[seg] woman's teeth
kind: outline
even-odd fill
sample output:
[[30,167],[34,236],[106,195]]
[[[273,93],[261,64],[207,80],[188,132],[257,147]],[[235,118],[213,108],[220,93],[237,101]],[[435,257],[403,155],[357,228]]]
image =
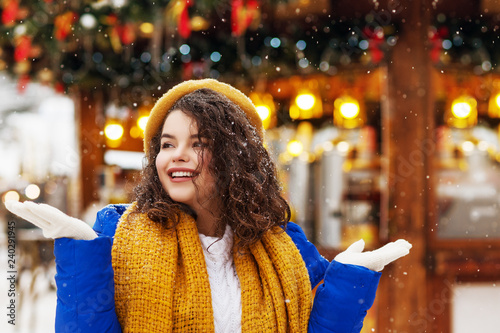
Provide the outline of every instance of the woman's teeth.
[[193,173],[192,172],[182,171],[176,171],[178,172],[173,172],[172,174],[172,178],[181,177],[192,177],[193,175]]

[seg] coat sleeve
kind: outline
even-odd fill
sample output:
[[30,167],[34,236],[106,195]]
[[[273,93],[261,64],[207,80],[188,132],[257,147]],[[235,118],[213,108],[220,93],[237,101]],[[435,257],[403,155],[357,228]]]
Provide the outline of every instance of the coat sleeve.
[[126,207],[121,205],[119,206],[107,206],[98,213],[94,228],[99,236],[93,240],[78,240],[67,238],[60,238],[55,240],[54,249],[56,268],[57,302],[55,328],[56,333],[65,333],[76,332],[80,333],[91,332],[99,332],[120,333],[121,329],[115,312],[113,271],[111,261],[111,251],[114,233],[119,219]]
[[318,286],[309,320],[308,332],[313,333],[327,332],[342,333],[351,333],[360,332],[363,326],[363,320],[374,301],[381,273],[359,266],[342,264],[333,260],[331,263],[321,256],[315,246],[307,240],[305,235],[300,227],[293,223],[289,223],[286,230],[298,248],[308,269],[310,280],[313,287],[323,280],[322,284]]

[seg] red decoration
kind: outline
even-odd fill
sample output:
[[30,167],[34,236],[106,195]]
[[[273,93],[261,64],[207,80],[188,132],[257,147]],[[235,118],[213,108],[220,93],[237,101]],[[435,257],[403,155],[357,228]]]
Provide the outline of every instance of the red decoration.
[[4,7],[2,13],[2,22],[4,25],[9,27],[14,25],[19,11],[19,4],[18,0],[10,0],[6,1],[5,0]]
[[233,0],[231,6],[232,6],[231,19],[231,29],[233,34],[237,36],[241,36],[248,28],[254,19],[257,15],[259,5],[257,0],[248,0],[245,7],[244,0]]
[[17,38],[16,39],[16,44],[14,52],[14,60],[17,62],[26,61],[31,50],[31,37],[23,35]]
[[193,5],[193,1],[191,0],[184,0],[183,7],[181,12],[178,18],[178,31],[180,36],[186,39],[190,36],[191,32],[191,28],[188,10],[188,6],[189,7]]
[[382,29],[377,28],[373,30],[366,26],[363,33],[368,39],[368,49],[370,52],[371,60],[374,64],[378,64],[384,58],[384,54],[380,47],[384,42],[384,34]]
[[54,23],[54,34],[55,38],[61,41],[65,40],[71,31],[73,27],[73,25],[77,19],[77,14],[71,11],[67,11],[66,13],[56,16]]
[[431,45],[430,56],[432,62],[437,63],[440,61],[440,55],[441,57],[443,39],[447,37],[449,35],[449,31],[447,27],[441,27],[437,29],[429,31],[429,40]]
[[59,82],[58,82],[54,85],[54,89],[55,89],[57,93],[64,93],[65,91],[65,87],[63,83]]
[[121,41],[123,45],[129,45],[135,41],[136,37],[134,25],[131,23],[127,23],[122,25],[117,26],[117,31]]
[[194,67],[192,62],[187,62],[189,63],[183,63],[182,68],[182,80],[187,80],[191,79],[193,75],[193,71]]
[[115,13],[111,13],[111,14],[105,17],[104,19],[104,23],[108,25],[116,25],[118,22],[118,17]]
[[26,89],[30,81],[30,77],[28,74],[24,74],[19,76],[18,84],[17,85],[17,89],[19,93],[23,93]]

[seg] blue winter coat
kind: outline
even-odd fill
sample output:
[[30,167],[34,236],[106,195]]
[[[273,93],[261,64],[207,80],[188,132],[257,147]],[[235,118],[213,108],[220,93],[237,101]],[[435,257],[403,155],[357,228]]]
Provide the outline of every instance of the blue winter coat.
[[[65,238],[56,239],[54,251],[57,270],[56,278],[57,290],[56,333],[62,333],[88,333],[122,332],[115,312],[113,271],[111,260],[111,250],[117,223],[129,205],[110,205],[98,212],[94,229],[100,237],[90,241]],[[286,231],[298,248],[307,266],[312,287],[325,280],[317,289],[307,331],[315,333],[319,332],[352,333],[361,331],[366,311],[372,306],[381,274],[359,266],[342,264],[335,261],[329,262],[321,256],[313,244],[307,240],[301,228],[293,223],[289,223]]]

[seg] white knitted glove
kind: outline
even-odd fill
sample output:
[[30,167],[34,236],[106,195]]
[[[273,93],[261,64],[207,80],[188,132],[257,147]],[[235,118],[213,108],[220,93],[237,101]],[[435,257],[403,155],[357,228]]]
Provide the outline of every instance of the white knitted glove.
[[363,240],[360,240],[350,245],[345,251],[338,254],[334,259],[340,263],[357,265],[362,266],[374,271],[381,271],[386,265],[399,258],[408,254],[412,246],[410,243],[403,239],[400,239],[394,242],[391,242],[378,249],[372,251],[362,252],[365,244]]
[[97,235],[89,225],[78,219],[69,216],[57,209],[47,204],[39,204],[28,201],[23,202],[23,203],[15,201],[6,201],[5,204],[6,208],[11,212],[41,228],[45,237],[54,239],[66,237],[75,239],[86,240],[91,240],[97,237]]

